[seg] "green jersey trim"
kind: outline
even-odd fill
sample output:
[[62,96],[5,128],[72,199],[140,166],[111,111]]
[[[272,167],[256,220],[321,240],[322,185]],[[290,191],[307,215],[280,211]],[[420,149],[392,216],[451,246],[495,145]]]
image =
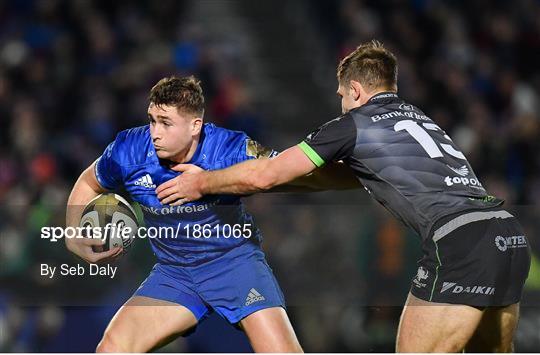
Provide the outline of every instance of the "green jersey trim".
[[302,142],[298,144],[298,146],[306,155],[317,167],[322,167],[325,163],[325,161],[320,157],[316,151],[312,148],[304,141],[302,141]]

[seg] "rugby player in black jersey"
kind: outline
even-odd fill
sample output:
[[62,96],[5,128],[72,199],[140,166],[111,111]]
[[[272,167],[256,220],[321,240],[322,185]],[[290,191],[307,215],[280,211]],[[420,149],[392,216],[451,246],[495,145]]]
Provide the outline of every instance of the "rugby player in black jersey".
[[343,115],[321,126],[299,144],[286,150],[274,158],[253,160],[222,170],[207,172],[188,165],[180,165],[175,169],[186,172],[157,190],[159,199],[168,203],[179,204],[197,199],[206,194],[236,193],[241,194],[260,192],[307,174],[329,162],[342,161],[353,169],[359,181],[374,198],[421,237],[423,254],[401,317],[396,346],[399,352],[512,351],[512,342],[519,315],[519,304],[530,263],[530,251],[523,230],[515,217],[501,207],[503,201],[487,193],[463,154],[446,133],[420,109],[397,96],[397,59],[376,40],[362,45],[341,61],[337,70],[338,94],[341,98]]

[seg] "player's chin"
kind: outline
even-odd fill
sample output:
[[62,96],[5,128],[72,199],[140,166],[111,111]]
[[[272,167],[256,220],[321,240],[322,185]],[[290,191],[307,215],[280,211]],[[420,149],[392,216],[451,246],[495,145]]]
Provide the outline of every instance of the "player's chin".
[[156,155],[161,159],[167,159],[171,157],[171,154],[161,149],[156,149]]

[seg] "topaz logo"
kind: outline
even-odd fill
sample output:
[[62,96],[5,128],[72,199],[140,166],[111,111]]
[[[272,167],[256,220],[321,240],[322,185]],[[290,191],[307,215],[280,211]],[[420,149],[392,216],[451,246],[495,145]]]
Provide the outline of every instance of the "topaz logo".
[[495,291],[495,287],[481,286],[461,286],[456,283],[452,282],[444,282],[441,288],[440,293],[444,293],[447,291],[451,290],[451,293],[456,294],[460,294],[464,293],[471,294],[494,295]]
[[523,234],[522,236],[512,236],[508,237],[498,236],[495,239],[495,244],[498,249],[502,252],[504,252],[510,248],[510,249],[527,247],[527,243],[526,238]]
[[470,187],[480,189],[484,189],[480,182],[476,179],[475,178],[459,177],[454,177],[447,176],[444,180],[447,186],[452,186],[458,184],[459,186],[459,184]]

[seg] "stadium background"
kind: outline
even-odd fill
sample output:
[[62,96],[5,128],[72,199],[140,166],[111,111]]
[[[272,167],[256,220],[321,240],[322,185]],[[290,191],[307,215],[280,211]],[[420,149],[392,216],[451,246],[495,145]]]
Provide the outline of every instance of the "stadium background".
[[[340,109],[336,91],[335,67],[340,58],[362,41],[378,38],[397,54],[400,66],[399,90],[402,97],[418,105],[455,139],[489,192],[507,200],[507,206],[521,217],[536,257],[526,290],[522,319],[517,335],[517,351],[540,351],[540,325],[540,218],[540,106],[540,2],[531,0],[508,1],[348,1],[120,1],[0,1],[0,351],[92,351],[111,316],[145,276],[154,261],[146,241],[139,241],[131,254],[123,261],[115,283],[102,279],[69,282],[39,277],[40,262],[74,262],[61,243],[53,244],[39,239],[39,228],[44,225],[62,225],[66,198],[78,174],[94,160],[120,129],[145,124],[148,89],[160,78],[172,74],[195,74],[202,80],[207,100],[206,120],[229,128],[243,130],[267,146],[282,149],[299,141],[313,128],[337,115]],[[290,316],[306,352],[393,351],[397,320],[419,257],[418,240],[360,191],[342,193],[328,192],[309,195],[263,195],[245,199],[265,236],[265,250],[288,300]],[[173,342],[164,351],[249,351],[244,336],[217,317],[210,317],[193,336]]]

